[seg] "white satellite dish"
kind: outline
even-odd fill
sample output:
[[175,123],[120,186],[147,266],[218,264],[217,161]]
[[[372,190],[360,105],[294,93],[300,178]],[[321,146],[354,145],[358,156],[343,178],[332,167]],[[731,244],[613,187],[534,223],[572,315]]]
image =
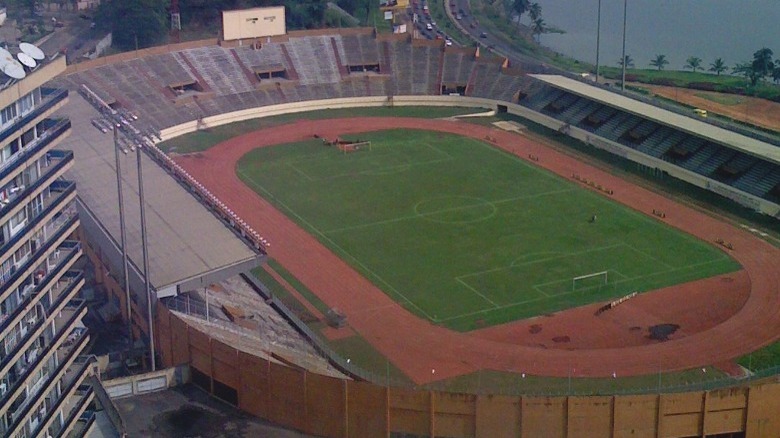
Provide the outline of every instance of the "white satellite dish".
[[17,61],[12,59],[12,60],[4,65],[2,69],[5,74],[10,77],[14,79],[21,79],[25,77],[26,73],[22,65]]
[[21,52],[17,54],[18,61],[25,66],[30,68],[34,68],[37,64],[35,60],[30,56],[25,53]]
[[19,44],[19,48],[22,52],[26,54],[35,60],[45,60],[45,54],[41,49],[34,45],[29,43],[24,42]]
[[15,60],[11,53],[4,49],[5,48],[0,47],[0,71],[4,68],[6,64]]

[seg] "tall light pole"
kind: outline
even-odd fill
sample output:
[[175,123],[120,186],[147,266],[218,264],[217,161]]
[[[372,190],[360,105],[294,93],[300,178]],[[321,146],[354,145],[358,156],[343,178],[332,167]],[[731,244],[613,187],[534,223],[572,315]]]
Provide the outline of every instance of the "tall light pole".
[[599,0],[598,3],[597,29],[596,60],[596,83],[598,83],[600,74],[600,65],[599,61],[600,47],[600,33],[601,11],[601,0]]
[[623,29],[622,52],[622,71],[621,90],[625,92],[626,67],[627,69],[626,63],[627,65],[626,58],[626,33],[627,11],[627,0],[624,0],[624,12]]
[[145,291],[147,299],[148,323],[150,350],[150,363],[152,371],[156,371],[155,346],[154,339],[154,311],[153,313],[154,298],[151,291],[149,271],[147,235],[146,228],[145,201],[144,194],[142,170],[142,145],[136,145],[137,167],[138,176],[139,196],[141,227],[142,246],[143,258],[143,264]]
[[122,187],[121,168],[118,139],[118,128],[113,120],[112,122],[114,139],[114,145],[116,165],[117,183],[119,211],[120,227],[120,233],[123,273],[124,288],[126,303],[127,320],[130,348],[132,348],[133,342],[132,316],[128,263],[128,256],[126,242],[126,230],[124,212],[123,191]]

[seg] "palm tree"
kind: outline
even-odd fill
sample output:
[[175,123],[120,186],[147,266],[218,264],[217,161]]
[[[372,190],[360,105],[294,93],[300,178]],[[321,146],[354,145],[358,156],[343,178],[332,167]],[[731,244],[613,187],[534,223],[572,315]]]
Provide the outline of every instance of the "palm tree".
[[753,68],[753,64],[750,62],[744,62],[742,63],[737,63],[732,69],[732,74],[737,74],[743,76],[750,81],[751,86],[755,86],[759,78]]
[[702,60],[702,59],[694,56],[690,56],[686,61],[686,65],[683,67],[692,69],[694,73],[695,73],[697,69],[701,68]]
[[[634,62],[630,55],[625,55],[625,60],[626,68],[633,68],[634,66]],[[622,67],[623,65],[623,60],[619,58],[618,62],[618,66]]]
[[722,58],[717,58],[714,62],[710,64],[710,67],[709,71],[715,72],[719,77],[720,73],[724,72],[728,69],[725,63]]
[[542,10],[541,5],[538,4],[540,3],[535,2],[534,3],[530,3],[527,9],[527,11],[532,22],[534,22],[538,19],[541,18]]
[[665,55],[658,54],[654,59],[650,61],[649,65],[656,67],[660,72],[665,66],[665,65],[669,64],[669,61],[667,60]]
[[531,25],[532,30],[535,35],[537,35],[537,42],[540,42],[540,35],[546,31],[547,30],[546,25],[543,18],[539,17],[533,21]]

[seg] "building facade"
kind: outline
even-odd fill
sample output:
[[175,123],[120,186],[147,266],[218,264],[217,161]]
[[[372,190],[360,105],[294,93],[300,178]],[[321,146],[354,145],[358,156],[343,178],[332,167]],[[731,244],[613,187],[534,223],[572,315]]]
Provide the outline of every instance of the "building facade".
[[70,120],[53,118],[53,114],[68,101],[68,91],[45,87],[45,83],[65,70],[65,58],[61,57],[50,61],[45,60],[21,80],[12,80],[4,76],[0,82],[0,215],[0,437],[64,436],[75,429],[83,431],[84,423],[80,419],[95,395],[87,379],[92,373],[91,361],[82,356],[90,337],[82,321],[87,312],[86,303],[77,296],[85,281],[81,272],[73,269],[83,250],[73,235],[80,224],[75,205],[75,183],[62,177],[73,164],[73,152],[56,149],[59,143],[71,132]]

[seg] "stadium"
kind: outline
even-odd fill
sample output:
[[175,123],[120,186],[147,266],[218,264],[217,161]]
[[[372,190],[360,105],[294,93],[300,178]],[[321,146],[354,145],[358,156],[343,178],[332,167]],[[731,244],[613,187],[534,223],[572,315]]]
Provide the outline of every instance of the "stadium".
[[[739,225],[584,156],[609,156],[654,178],[679,180],[697,194],[712,193],[771,218],[780,219],[780,149],[766,139],[651,105],[575,78],[531,66],[513,65],[478,48],[446,48],[443,42],[376,34],[371,28],[294,32],[177,44],[115,55],[71,66],[55,82],[70,92],[66,113],[74,129],[64,147],[75,151],[76,162],[70,176],[78,183],[82,238],[97,275],[138,334],[152,332],[152,350],[164,367],[188,364],[192,381],[212,394],[252,414],[290,428],[320,436],[763,436],[779,431],[780,387],[773,373],[747,373],[734,360],[775,341],[780,331],[780,252],[760,229]],[[257,302],[269,304],[315,347],[265,345],[248,334],[259,326],[249,315]],[[323,341],[359,336],[386,359],[368,372]],[[306,312],[290,309],[263,277],[249,274],[272,259],[277,282],[312,298]],[[146,189],[149,254],[143,252],[137,200]],[[148,257],[154,301],[147,304],[139,261]],[[249,291],[228,303],[224,289],[240,275]],[[128,239],[119,226],[117,185],[124,188]],[[121,285],[123,246],[130,256],[129,296]],[[334,323],[317,331],[301,319],[303,314]],[[115,141],[105,126],[122,125],[122,135]],[[572,149],[551,146],[553,140],[577,143]],[[645,387],[622,385],[634,377]]]

